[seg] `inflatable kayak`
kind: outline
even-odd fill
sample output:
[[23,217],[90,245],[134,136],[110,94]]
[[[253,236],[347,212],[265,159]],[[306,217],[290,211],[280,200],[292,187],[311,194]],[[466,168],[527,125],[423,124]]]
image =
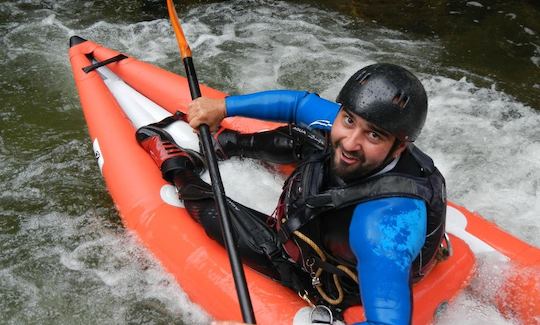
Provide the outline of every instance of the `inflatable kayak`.
[[[136,233],[142,242],[174,277],[193,302],[197,303],[216,319],[241,319],[235,288],[226,252],[219,244],[207,237],[203,228],[192,220],[177,197],[174,187],[162,179],[160,171],[148,155],[135,141],[135,129],[159,121],[179,110],[185,112],[187,103],[191,101],[187,80],[180,76],[73,35],[70,41],[69,55],[74,77],[96,158],[108,189],[125,227]],[[514,271],[508,276],[504,289],[496,299],[500,309],[505,315],[516,316],[524,322],[531,323],[540,316],[539,280],[540,251],[506,233],[479,216],[453,203],[448,204],[447,222],[452,254],[448,259],[437,264],[428,275],[413,287],[414,310],[413,324],[430,324],[437,312],[445,306],[466,286],[474,271],[475,254],[491,252],[512,263]],[[310,324],[307,303],[291,290],[246,267],[246,277],[256,318],[258,324]],[[186,123],[179,121],[167,126],[167,131],[184,147],[198,150],[198,140]],[[253,132],[276,127],[278,124],[235,117],[224,120],[223,126],[245,132]],[[360,306],[354,306],[345,311],[345,321],[349,323],[361,321],[363,314]],[[226,94],[202,85],[201,90],[204,96],[219,98]]]

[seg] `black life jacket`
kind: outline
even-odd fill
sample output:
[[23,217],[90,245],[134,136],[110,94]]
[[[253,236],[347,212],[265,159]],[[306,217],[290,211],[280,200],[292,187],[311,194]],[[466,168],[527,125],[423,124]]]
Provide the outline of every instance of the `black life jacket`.
[[[354,208],[360,203],[386,197],[407,197],[424,200],[427,208],[427,225],[425,242],[419,255],[413,263],[411,271],[412,281],[420,280],[434,264],[445,233],[446,204],[445,181],[430,157],[411,144],[402,154],[396,166],[388,172],[367,178],[345,186],[329,188],[325,187],[325,177],[330,164],[330,149],[314,153],[299,165],[285,183],[276,215],[276,229],[287,253],[304,271],[310,274],[314,286],[325,287],[323,292],[319,291],[320,296],[325,293],[331,298],[325,300],[338,307],[343,308],[360,302],[358,285],[352,279],[350,272],[343,272],[347,269],[356,275],[356,260],[349,246],[348,232]],[[336,299],[338,295],[344,295],[344,299]],[[308,237],[308,241],[299,237]],[[314,252],[314,247],[320,250]]]

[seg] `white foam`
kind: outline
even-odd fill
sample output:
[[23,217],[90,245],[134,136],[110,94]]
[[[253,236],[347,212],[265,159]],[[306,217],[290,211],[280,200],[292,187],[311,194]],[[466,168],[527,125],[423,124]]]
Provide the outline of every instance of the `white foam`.
[[[274,211],[281,193],[281,187],[284,181],[284,177],[275,173],[269,168],[267,168],[249,159],[242,160],[236,158],[222,162],[219,166],[222,177],[225,190],[228,196],[242,204],[269,215]],[[208,172],[202,176],[205,181],[210,182]]]
[[443,313],[438,317],[436,324],[439,325],[453,325],[457,324],[468,325],[481,325],[485,324],[496,325],[517,325],[518,321],[513,321],[505,318],[497,312],[497,310],[494,306],[481,302],[474,294],[468,293],[464,293],[451,303]]
[[[536,66],[540,68],[540,45],[539,45],[532,43],[531,43],[535,48],[535,54],[532,58],[531,56],[531,60]],[[534,84],[533,87],[537,89],[539,89],[540,87],[540,85],[538,84]]]
[[[138,239],[129,232],[122,236],[101,228],[101,233],[96,235],[95,230],[91,232],[95,238],[84,241],[78,246],[71,250],[61,249],[57,252],[62,265],[75,272],[80,277],[91,283],[97,281],[101,291],[108,296],[118,297],[124,301],[116,310],[113,316],[120,324],[126,322],[127,315],[134,306],[150,304],[154,305],[153,300],[158,301],[160,306],[152,306],[163,310],[159,313],[169,314],[169,318],[180,318],[191,324],[205,324],[209,323],[209,317],[197,306],[191,303],[170,274],[164,272],[154,259],[142,246]],[[87,299],[96,299],[93,293]]]
[[504,16],[506,16],[513,20],[518,17],[517,16],[515,13],[508,13]]
[[523,27],[523,29],[527,34],[535,36],[533,35],[536,35],[536,32],[531,29],[527,27]]
[[468,6],[477,7],[483,8],[485,6],[479,2],[473,1],[470,1],[466,2],[467,7]]

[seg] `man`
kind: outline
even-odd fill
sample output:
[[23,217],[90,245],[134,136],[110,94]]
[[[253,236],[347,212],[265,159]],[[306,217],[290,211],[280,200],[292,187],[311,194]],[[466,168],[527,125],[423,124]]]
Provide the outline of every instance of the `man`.
[[[368,324],[410,324],[412,314],[411,283],[420,279],[435,263],[444,234],[446,200],[444,179],[430,158],[412,144],[422,129],[427,113],[427,96],[421,83],[413,74],[400,66],[389,64],[375,64],[361,69],[348,80],[340,92],[335,103],[306,92],[290,91],[272,91],[240,96],[230,96],[223,100],[200,98],[190,103],[188,117],[190,125],[195,128],[206,122],[214,131],[225,116],[243,116],[290,123],[273,131],[243,135],[231,130],[218,130],[215,143],[217,154],[223,160],[235,155],[280,163],[296,163],[296,169],[286,181],[276,212],[271,218],[230,200],[229,206],[242,257],[250,266],[292,288],[314,303],[327,305],[337,312],[353,304],[363,303]],[[210,188],[197,176],[203,165],[197,153],[176,146],[165,132],[153,127],[142,127],[136,137],[160,167],[165,178],[175,184],[190,216],[203,225],[210,237],[222,242]]]

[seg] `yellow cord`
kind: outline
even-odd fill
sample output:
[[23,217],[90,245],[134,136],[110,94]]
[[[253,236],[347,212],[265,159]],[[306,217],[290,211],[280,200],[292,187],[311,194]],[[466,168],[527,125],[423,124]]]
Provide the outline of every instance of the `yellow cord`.
[[308,237],[304,235],[304,234],[297,230],[293,232],[294,234],[305,242],[311,247],[314,249],[321,259],[322,261],[326,261],[326,257],[325,255],[315,242],[314,242]]
[[[338,292],[338,297],[335,299],[331,298],[324,290],[321,283],[315,285],[315,287],[323,299],[327,302],[333,305],[339,305],[343,300],[344,296],[342,287],[339,278],[336,274],[333,274],[333,280]],[[324,263],[326,260],[326,256],[316,243],[299,231],[293,231],[294,235],[301,239],[306,243],[318,254],[320,258]],[[337,265],[337,268],[343,271],[354,281],[358,284],[358,279],[356,275],[347,267],[343,265]],[[315,278],[319,278],[323,271],[323,270],[320,266],[315,274]]]

